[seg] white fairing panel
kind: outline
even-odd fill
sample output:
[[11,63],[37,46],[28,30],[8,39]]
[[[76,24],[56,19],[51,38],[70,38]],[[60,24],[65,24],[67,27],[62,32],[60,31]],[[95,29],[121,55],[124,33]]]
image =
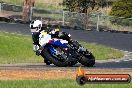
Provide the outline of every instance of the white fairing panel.
[[67,43],[69,42],[65,40],[60,40],[60,41],[62,44]]
[[51,41],[51,35],[47,34],[40,34],[39,37],[39,44],[42,46],[46,45],[49,41],[50,39]]

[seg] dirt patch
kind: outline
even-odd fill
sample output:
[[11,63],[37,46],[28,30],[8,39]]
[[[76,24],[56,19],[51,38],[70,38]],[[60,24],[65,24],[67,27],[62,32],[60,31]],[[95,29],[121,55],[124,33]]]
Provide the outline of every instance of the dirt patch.
[[0,13],[0,17],[6,17],[11,16],[9,14],[5,13]]
[[31,79],[36,80],[40,79],[38,80],[44,79],[42,80],[49,79],[59,79],[70,78],[74,78],[74,74],[72,73],[75,73],[70,71],[64,72],[66,71],[62,71],[56,70],[58,71],[53,70],[51,71],[47,71],[41,70],[43,71],[39,70],[1,70],[0,73],[0,80],[33,80]]
[[7,11],[4,11],[0,12],[0,17],[8,17],[14,15],[21,15],[22,13],[21,12],[17,12]]
[[[0,80],[45,80],[50,79],[48,80],[52,79],[50,80],[65,79],[75,79],[76,77],[76,73],[78,72],[74,70],[74,71],[70,69],[71,70],[0,70]],[[97,69],[99,70],[92,70],[86,71],[86,73],[91,74],[130,74],[132,77],[132,70],[103,70],[99,69],[101,70]]]

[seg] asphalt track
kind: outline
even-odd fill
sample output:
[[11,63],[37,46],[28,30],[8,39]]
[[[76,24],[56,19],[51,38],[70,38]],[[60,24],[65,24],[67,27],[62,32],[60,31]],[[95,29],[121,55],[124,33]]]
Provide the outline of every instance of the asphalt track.
[[[74,40],[75,39],[79,41],[84,41],[89,42],[96,43],[104,45],[115,48],[126,51],[132,52],[132,34],[115,33],[105,32],[90,31],[78,30],[77,30],[61,29],[61,31],[64,31],[71,34]],[[31,35],[31,33],[29,29],[29,25],[25,24],[12,24],[4,23],[0,23],[0,31],[15,32],[21,34]]]
[[[75,39],[79,41],[82,41],[95,43],[100,44],[111,47],[122,50],[132,52],[132,34],[115,33],[105,32],[90,31],[78,30],[61,29],[61,31],[64,31],[70,33],[72,35],[73,39]],[[132,56],[130,55],[129,57],[118,60],[114,60],[109,62],[96,62],[95,67],[92,68],[96,68],[99,69],[97,68],[119,69],[119,68],[122,69],[122,68],[125,69],[132,69]],[[15,32],[21,34],[27,35],[31,35],[29,28],[29,25],[25,24],[14,24],[4,23],[0,23],[0,31],[4,31],[13,33]],[[43,64],[33,64],[35,65],[28,64],[24,65],[26,64],[22,65],[17,65],[13,66],[7,65],[0,65],[0,68],[3,68],[3,66],[6,68],[14,67],[15,68],[34,68],[38,69],[51,68],[56,68],[56,67],[52,65],[53,66],[47,66]],[[80,66],[79,64],[76,66],[72,68],[74,68]]]

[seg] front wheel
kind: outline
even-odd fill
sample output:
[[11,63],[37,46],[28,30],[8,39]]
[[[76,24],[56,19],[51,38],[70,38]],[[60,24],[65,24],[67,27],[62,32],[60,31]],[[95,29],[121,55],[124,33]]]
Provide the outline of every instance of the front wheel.
[[48,65],[53,64],[47,59],[49,58],[46,58],[44,54],[41,53],[41,55],[44,59],[44,64],[45,62],[47,66]]
[[44,58],[44,64],[45,62],[47,66],[48,65],[52,64],[49,60],[45,60]]
[[89,67],[93,67],[95,64],[95,58],[92,53],[90,53],[86,55],[83,55],[79,62],[83,65]]
[[59,47],[55,49],[62,54],[58,55],[52,55],[49,49],[48,51],[48,48],[45,48],[42,52],[43,55],[47,58],[49,58],[47,59],[55,65],[61,67],[65,67],[69,66],[70,61],[75,59],[71,56],[73,55],[69,53],[69,55],[66,51],[65,54]]

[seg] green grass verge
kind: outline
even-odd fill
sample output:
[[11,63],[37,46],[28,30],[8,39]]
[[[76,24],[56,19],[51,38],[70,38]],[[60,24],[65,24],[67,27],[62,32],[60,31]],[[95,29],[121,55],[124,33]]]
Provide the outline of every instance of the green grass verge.
[[124,56],[123,52],[120,51],[116,49],[112,48],[97,44],[93,43],[91,43],[81,42],[82,45],[88,49],[95,55],[96,59],[97,60],[101,60],[114,59],[120,58]]
[[[27,36],[15,34],[8,33],[2,32],[0,32],[0,63],[4,64],[11,63],[32,63],[43,62],[43,60],[41,56],[39,56],[39,57],[35,55],[35,54],[32,50],[32,40],[31,36]],[[91,50],[91,51],[94,55],[97,58],[95,59],[101,60],[99,59],[103,60],[115,58],[119,58],[123,56],[123,53],[121,51],[110,48],[100,45],[94,44],[90,44],[83,42],[81,42],[83,46]]]
[[38,8],[43,8],[49,10],[62,10],[63,8],[63,6],[52,4],[48,3],[50,4],[44,3],[36,2],[35,7]]
[[[39,8],[43,8],[49,10],[59,10],[63,9],[63,6],[57,5],[56,6],[54,2],[49,3],[45,3],[43,0],[43,2],[39,1],[36,0],[35,2],[35,6],[33,7]],[[3,2],[15,5],[23,5],[23,0],[0,0],[0,1],[4,1]],[[59,3],[61,2],[56,2]]]
[[22,5],[23,3],[23,1],[21,0],[0,0],[2,2],[3,2],[16,5]]
[[51,18],[48,20],[57,20],[55,21],[59,20],[62,20],[63,16],[62,18],[62,14],[39,14],[35,13],[34,16],[38,17],[39,16],[43,18]]
[[20,80],[16,81],[0,81],[0,88],[132,88],[132,83],[128,84],[88,84],[81,86],[77,84],[75,80],[25,80],[19,81]]
[[32,43],[31,36],[25,36],[14,34],[7,33],[1,32],[0,33],[0,63],[4,64],[5,63],[30,63],[30,62],[32,63],[41,62],[43,61],[41,57],[36,56],[34,52],[32,50]]

